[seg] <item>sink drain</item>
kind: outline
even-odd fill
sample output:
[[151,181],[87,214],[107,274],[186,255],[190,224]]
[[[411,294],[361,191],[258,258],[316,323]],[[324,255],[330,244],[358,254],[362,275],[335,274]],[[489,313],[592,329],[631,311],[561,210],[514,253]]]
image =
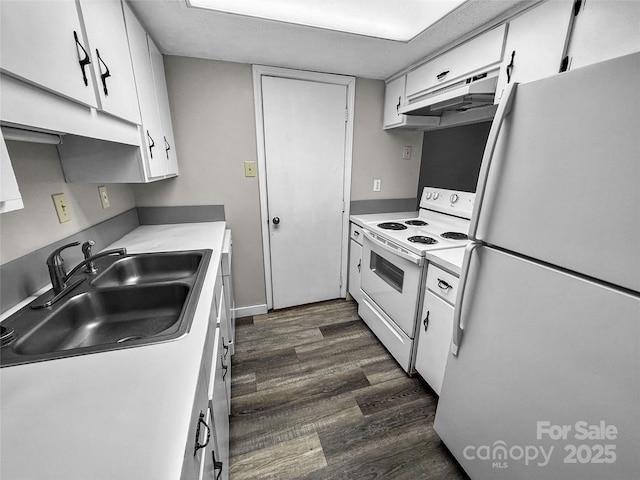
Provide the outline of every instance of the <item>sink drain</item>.
[[134,336],[130,336],[124,337],[116,341],[118,342],[115,343],[123,343],[128,341],[144,339],[145,338],[144,336],[136,335]]

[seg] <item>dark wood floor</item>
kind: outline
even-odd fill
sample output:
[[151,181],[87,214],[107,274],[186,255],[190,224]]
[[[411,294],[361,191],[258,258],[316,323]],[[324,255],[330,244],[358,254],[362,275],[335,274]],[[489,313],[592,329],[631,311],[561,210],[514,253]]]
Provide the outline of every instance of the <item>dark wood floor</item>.
[[437,397],[423,381],[406,375],[357,315],[357,305],[352,301],[338,300],[277,311],[264,315],[238,319],[233,371],[230,429],[230,480],[295,479],[320,480],[392,480],[396,479],[427,480],[455,480],[468,479],[432,429]]

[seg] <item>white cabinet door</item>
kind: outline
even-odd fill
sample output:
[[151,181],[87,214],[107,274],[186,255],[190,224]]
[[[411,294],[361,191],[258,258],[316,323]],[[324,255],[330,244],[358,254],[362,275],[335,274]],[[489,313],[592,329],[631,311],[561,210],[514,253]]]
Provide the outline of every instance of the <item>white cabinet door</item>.
[[164,177],[167,171],[167,164],[163,141],[162,129],[159,114],[148,41],[146,32],[133,13],[128,4],[124,2],[123,6],[134,72],[142,122],[141,133],[141,142],[145,164],[145,171],[148,178],[159,177]]
[[589,0],[582,3],[584,5],[575,19],[569,47],[570,70],[594,63],[640,51],[640,1],[617,1]]
[[166,161],[166,175],[178,175],[178,168],[177,157],[173,132],[164,67],[163,57],[159,50],[150,37],[148,39],[149,47],[155,90],[162,133],[161,143],[162,143],[160,150],[162,151]]
[[429,384],[439,396],[440,393],[452,337],[454,307],[450,305],[429,291],[426,292],[421,321],[419,325],[415,364],[415,369]]
[[214,357],[213,373],[211,393],[209,399],[209,408],[212,416],[213,436],[213,441],[205,459],[204,478],[208,480],[211,479],[217,479],[217,475],[220,474],[220,480],[228,480],[229,470],[229,412],[226,389],[225,383],[227,379],[226,372],[223,368],[223,363],[219,360],[224,356],[220,334],[219,330],[216,334],[216,345]]
[[568,37],[570,24],[573,13],[573,3],[568,1],[551,1],[544,3],[509,22],[507,40],[496,91],[495,103],[497,104],[507,83],[514,82],[524,83],[556,74],[560,71],[560,67]]
[[383,115],[383,129],[400,128],[414,128],[436,126],[439,124],[439,117],[426,117],[405,115],[398,112],[399,108],[405,105],[405,88],[406,76],[404,75],[387,83],[385,89],[385,97]]
[[6,145],[3,136],[0,139],[0,213],[6,212],[23,208],[23,203]]
[[424,64],[407,74],[406,89],[406,98],[411,99],[427,93],[431,90],[449,85],[453,82],[461,80],[468,76],[484,73],[496,67],[502,59],[504,41],[506,26],[501,25],[467,42]]
[[357,303],[360,303],[362,294],[360,289],[361,279],[362,246],[353,240],[351,240],[350,243],[349,266],[349,270],[348,287],[349,293]]
[[76,3],[70,0],[52,2],[0,1],[0,69],[4,72],[45,89],[86,105],[97,107],[92,76],[91,66],[84,61],[81,67],[81,60],[89,60],[89,49],[83,34]]
[[230,412],[231,379],[231,358],[229,340],[231,337],[231,330],[228,316],[227,315],[225,293],[224,295],[224,287],[220,299],[220,303],[218,311],[218,319],[221,335],[221,350],[220,357],[221,367],[223,371],[223,379],[225,386],[228,410],[228,415]]
[[108,113],[140,125],[140,115],[132,65],[121,3],[119,0],[100,1],[90,0],[80,0],[83,21],[87,32],[93,69],[97,83],[100,109]]

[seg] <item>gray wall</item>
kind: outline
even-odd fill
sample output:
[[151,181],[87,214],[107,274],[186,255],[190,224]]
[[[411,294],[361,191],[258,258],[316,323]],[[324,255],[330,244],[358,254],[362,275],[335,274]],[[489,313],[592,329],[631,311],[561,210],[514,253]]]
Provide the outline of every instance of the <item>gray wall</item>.
[[[165,68],[177,151],[180,159],[180,173],[177,178],[156,184],[134,186],[136,206],[158,206],[208,204],[224,204],[226,218],[234,237],[234,277],[236,305],[242,307],[265,304],[266,300],[261,237],[260,208],[258,179],[244,177],[243,161],[257,161],[255,122],[253,99],[252,69],[249,65],[165,55]],[[352,200],[404,198],[416,198],[422,141],[422,132],[383,132],[382,127],[382,105],[384,97],[384,82],[357,78],[356,86],[356,105],[354,115],[354,135],[352,189]],[[413,152],[411,160],[402,160],[402,147],[406,145],[412,146]],[[382,178],[381,192],[372,192],[373,178]]]
[[[0,217],[0,264],[4,264],[12,260],[74,234],[135,207],[135,201],[132,188],[128,185],[107,185],[111,205],[110,209],[102,209],[97,184],[65,184],[56,146],[7,141],[7,147],[24,203],[24,209],[3,213]],[[71,216],[71,221],[60,224],[56,214],[51,194],[65,193]]]
[[236,306],[241,307],[266,304],[262,250],[258,179],[244,177],[243,161],[257,161],[251,65],[169,56],[164,60],[173,126],[180,171],[178,177],[158,183],[134,186],[136,206],[166,206],[208,204],[224,204],[226,220],[233,233],[233,268]]

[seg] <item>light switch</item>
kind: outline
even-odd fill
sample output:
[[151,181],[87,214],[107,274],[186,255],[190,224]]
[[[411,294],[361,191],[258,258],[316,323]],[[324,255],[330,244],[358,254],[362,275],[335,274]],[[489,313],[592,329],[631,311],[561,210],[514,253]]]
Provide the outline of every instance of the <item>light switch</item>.
[[245,177],[254,177],[256,176],[255,163],[254,161],[245,161],[244,164]]
[[402,158],[405,160],[409,160],[411,157],[411,147],[409,146],[405,146],[403,149],[403,154]]
[[375,192],[379,192],[381,189],[381,179],[374,179],[373,186],[373,191]]
[[70,221],[70,214],[69,210],[64,193],[53,194],[52,197],[57,214],[60,223],[64,223]]
[[105,186],[99,186],[98,188],[100,199],[102,204],[102,208],[105,209],[110,207],[110,203],[107,191],[107,187]]

